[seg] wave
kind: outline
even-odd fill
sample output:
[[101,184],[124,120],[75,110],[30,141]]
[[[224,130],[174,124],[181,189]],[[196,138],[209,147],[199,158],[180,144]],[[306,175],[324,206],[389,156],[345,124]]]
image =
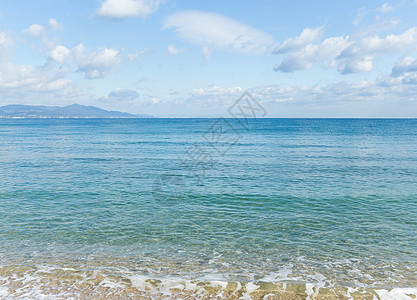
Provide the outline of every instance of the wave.
[[417,295],[417,288],[409,288],[375,289],[364,287],[346,287],[329,285],[320,274],[313,274],[309,282],[301,282],[299,278],[289,276],[291,271],[285,269],[273,274],[269,274],[255,282],[247,282],[215,280],[214,276],[196,279],[186,279],[173,276],[169,278],[155,278],[138,274],[132,270],[112,268],[72,268],[55,266],[35,265],[27,266],[12,265],[0,267],[0,299],[159,299],[308,299],[359,299],[402,300],[415,299]]

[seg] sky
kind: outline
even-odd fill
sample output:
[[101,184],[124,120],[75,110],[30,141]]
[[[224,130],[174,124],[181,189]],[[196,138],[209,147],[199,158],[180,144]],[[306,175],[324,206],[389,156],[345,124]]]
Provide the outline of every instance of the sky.
[[228,109],[247,91],[265,110],[268,117],[417,117],[417,0],[386,1],[288,1],[266,0],[249,1],[121,0],[28,0],[11,1],[0,0],[0,106],[11,104],[46,105],[64,106],[75,103],[137,114],[149,114],[159,117],[228,117]]

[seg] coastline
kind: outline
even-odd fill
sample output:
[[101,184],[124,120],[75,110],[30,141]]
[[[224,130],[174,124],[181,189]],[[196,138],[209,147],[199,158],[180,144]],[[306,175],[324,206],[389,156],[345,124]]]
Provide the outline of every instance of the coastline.
[[57,268],[35,265],[29,266],[14,265],[0,267],[0,299],[39,299],[43,298],[54,299],[180,299],[283,299],[287,300],[304,299],[328,300],[337,299],[356,299],[361,300],[370,299],[415,299],[417,295],[417,288],[404,288],[400,287],[388,288],[378,288],[327,286],[321,283],[268,282],[264,281],[248,282],[241,282],[210,280],[195,280],[175,278],[169,279],[157,279],[150,277],[137,275],[131,271],[127,271],[122,275],[117,270],[105,269],[78,269],[63,267]]

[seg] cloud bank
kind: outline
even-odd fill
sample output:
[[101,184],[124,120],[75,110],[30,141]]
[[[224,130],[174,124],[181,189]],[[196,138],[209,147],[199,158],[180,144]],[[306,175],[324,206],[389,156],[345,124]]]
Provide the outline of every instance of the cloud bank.
[[399,34],[390,34],[382,37],[375,33],[353,36],[339,36],[327,38],[323,40],[319,40],[321,32],[319,28],[313,29],[307,28],[297,37],[288,39],[281,44],[274,52],[274,54],[285,54],[284,59],[273,67],[275,71],[286,72],[293,72],[299,70],[306,70],[311,68],[316,64],[320,64],[325,67],[332,67],[337,65],[337,70],[342,74],[365,72],[372,71],[375,67],[375,61],[379,58],[385,57],[397,53],[404,53],[417,48],[417,27],[412,27]]
[[25,64],[19,65],[12,62],[12,56],[14,44],[14,39],[10,33],[4,31],[0,31],[0,101],[5,104],[16,103],[31,103],[36,99],[40,99],[45,102],[50,101],[57,101],[61,99],[69,99],[73,97],[82,97],[83,93],[79,91],[75,85],[71,80],[64,78],[62,73],[58,72],[50,72],[41,67]]

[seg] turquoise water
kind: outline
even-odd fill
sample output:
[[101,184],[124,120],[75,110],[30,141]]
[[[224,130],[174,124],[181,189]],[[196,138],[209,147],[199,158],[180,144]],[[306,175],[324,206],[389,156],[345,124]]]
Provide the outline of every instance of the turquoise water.
[[[226,120],[234,129],[226,139],[213,143],[210,135],[215,119],[0,119],[0,267],[0,282],[5,286],[17,279],[31,298],[37,298],[43,270],[60,269],[78,272],[99,271],[119,278],[141,278],[218,281],[311,283],[321,287],[383,288],[411,288],[417,285],[417,120],[252,119],[246,129],[236,120]],[[0,297],[18,297],[10,291],[0,289]],[[202,160],[202,153],[211,158]],[[120,282],[113,278],[113,284]]]

